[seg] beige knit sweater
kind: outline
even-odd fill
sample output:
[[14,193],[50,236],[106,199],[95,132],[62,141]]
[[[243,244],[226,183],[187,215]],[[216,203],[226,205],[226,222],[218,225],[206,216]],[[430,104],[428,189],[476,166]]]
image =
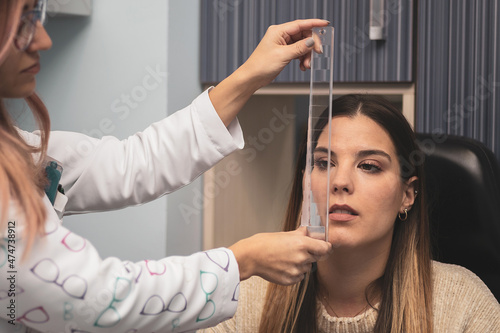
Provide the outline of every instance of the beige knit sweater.
[[[434,315],[434,333],[472,332],[477,333],[500,333],[500,305],[487,287],[475,274],[464,268],[459,266],[433,262],[434,299],[433,303]],[[243,333],[258,332],[261,315],[268,283],[264,280],[257,277],[253,277],[241,283],[238,308],[234,317],[214,327],[199,332],[234,332]],[[377,318],[377,311],[371,308],[364,313],[352,318],[337,318],[329,315],[323,305],[320,302],[321,314],[318,319],[319,332],[332,332],[359,333],[372,332]]]

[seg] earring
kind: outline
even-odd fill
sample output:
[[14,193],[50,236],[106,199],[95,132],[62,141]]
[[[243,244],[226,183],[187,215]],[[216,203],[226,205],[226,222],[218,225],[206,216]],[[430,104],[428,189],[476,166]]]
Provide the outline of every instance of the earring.
[[405,221],[407,219],[408,215],[408,211],[405,207],[404,212],[404,217],[401,212],[400,214],[399,212],[398,216],[401,221]]

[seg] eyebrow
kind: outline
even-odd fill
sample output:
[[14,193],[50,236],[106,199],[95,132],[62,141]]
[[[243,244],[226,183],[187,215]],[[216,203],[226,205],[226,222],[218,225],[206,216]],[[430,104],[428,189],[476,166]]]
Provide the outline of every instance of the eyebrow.
[[[382,150],[374,149],[369,149],[365,150],[357,151],[356,156],[358,158],[362,158],[367,157],[372,155],[376,155],[381,156],[387,158],[391,163],[392,161],[390,155]],[[316,147],[314,151],[319,153],[319,152],[328,154],[328,149],[324,147]],[[331,156],[336,156],[335,152],[331,151]]]

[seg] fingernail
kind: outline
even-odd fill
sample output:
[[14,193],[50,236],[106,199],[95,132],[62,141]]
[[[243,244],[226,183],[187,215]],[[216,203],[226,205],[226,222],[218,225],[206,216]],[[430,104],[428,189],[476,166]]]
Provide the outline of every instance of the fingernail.
[[330,24],[332,23],[328,20],[323,20],[325,21],[329,24]]
[[307,47],[312,47],[314,44],[315,43],[313,38],[311,37],[307,39],[305,43]]

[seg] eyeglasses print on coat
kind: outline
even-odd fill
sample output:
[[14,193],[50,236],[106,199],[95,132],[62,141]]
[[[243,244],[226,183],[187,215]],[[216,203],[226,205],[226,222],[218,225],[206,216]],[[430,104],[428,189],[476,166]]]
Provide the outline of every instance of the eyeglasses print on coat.
[[61,241],[62,244],[70,251],[75,252],[79,252],[83,250],[85,248],[86,244],[86,240],[82,237],[75,234],[71,232],[68,232]]
[[87,281],[81,277],[74,274],[70,275],[65,278],[60,282],[58,282],[60,275],[60,268],[51,258],[47,258],[40,261],[34,266],[31,268],[31,272],[38,278],[48,283],[53,283],[58,286],[61,287],[64,292],[71,297],[78,299],[84,299],[87,291]]
[[38,307],[31,309],[26,312],[20,317],[17,318],[17,321],[22,322],[26,322],[34,324],[42,324],[47,322],[51,319],[50,318],[48,314],[42,306],[38,306]]
[[95,321],[94,326],[103,328],[107,328],[115,326],[122,318],[120,314],[114,305],[125,300],[130,294],[132,289],[132,281],[128,279],[121,277],[117,277],[115,281],[112,300],[111,301],[107,308],[103,310]]
[[213,250],[208,252],[204,252],[211,261],[225,271],[228,272],[230,263],[230,259],[228,254],[224,251],[220,250]]
[[140,313],[142,315],[146,315],[151,316],[158,315],[162,313],[167,311],[175,313],[179,313],[185,311],[187,307],[187,300],[182,292],[177,292],[172,298],[166,305],[162,298],[158,295],[154,295],[148,298]]
[[218,278],[216,274],[211,272],[200,271],[200,282],[202,291],[205,293],[206,299],[206,303],[204,307],[198,316],[196,321],[198,322],[206,320],[210,318],[215,314],[216,308],[214,301],[210,299],[210,295],[214,293],[217,288],[218,284]]

